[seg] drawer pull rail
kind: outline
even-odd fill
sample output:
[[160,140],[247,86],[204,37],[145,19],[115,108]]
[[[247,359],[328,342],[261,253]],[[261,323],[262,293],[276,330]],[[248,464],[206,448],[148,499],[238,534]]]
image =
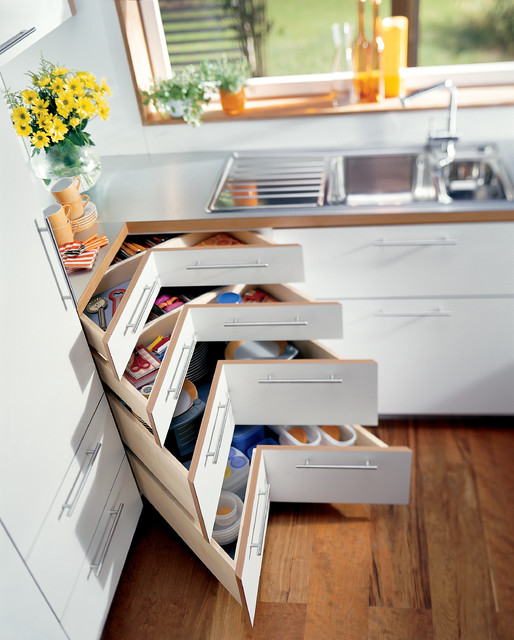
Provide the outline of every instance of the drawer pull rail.
[[224,323],[224,327],[239,327],[262,326],[308,326],[308,321],[304,320],[300,320],[297,315],[294,320],[290,321],[244,321],[242,322],[235,319],[231,322]]
[[269,267],[269,263],[264,263],[258,260],[254,263],[245,263],[223,264],[202,264],[198,261],[193,265],[188,265],[185,270],[217,269],[246,268],[252,268],[256,267],[265,268]]
[[6,41],[0,44],[0,55],[2,54],[36,31],[36,27],[31,27],[21,31]]
[[367,459],[364,465],[321,465],[311,464],[309,459],[306,459],[304,464],[300,464],[296,465],[296,468],[301,469],[326,469],[331,470],[335,469],[352,470],[378,470],[378,466],[369,464],[371,463]]
[[[65,311],[68,311],[66,300],[74,301],[72,295],[66,295],[62,292],[54,267],[43,238],[42,233],[48,232],[53,239],[53,234],[50,233],[50,226],[47,220],[47,226],[42,228],[38,224],[37,220],[35,220],[35,224],[45,253],[59,294],[63,303]],[[62,261],[60,262],[63,269],[64,276],[68,282],[67,277]],[[55,239],[54,242],[55,245]]]
[[[155,282],[151,285],[146,285],[143,289],[139,299],[128,324],[126,326],[125,331],[125,335],[129,328],[133,331],[131,332],[135,334],[141,321],[149,300],[151,299],[152,294],[157,286],[157,282]],[[133,320],[136,313],[139,308],[140,308],[139,314],[135,322]],[[148,292],[146,299],[141,306],[141,304],[146,292]]]
[[[265,490],[259,490],[257,498],[259,502],[262,497],[265,497],[265,509],[261,521],[258,541],[250,543],[249,548],[249,557],[251,554],[251,550],[255,548],[257,549],[257,554],[259,557],[262,553],[267,522],[270,504],[269,493],[270,495],[270,484],[267,484]],[[257,517],[254,522],[254,526],[252,536],[253,541],[257,522]]]
[[377,240],[373,243],[373,246],[380,247],[392,247],[401,246],[405,247],[428,246],[452,246],[458,244],[458,240],[454,238],[450,238],[442,237],[443,238],[411,240],[388,240],[381,238]]
[[[225,404],[219,403],[218,406],[218,413],[220,409],[224,409],[223,417],[221,426],[216,445],[215,451],[209,451],[205,454],[206,458],[213,457],[213,464],[217,464],[217,463],[225,429],[231,402],[229,395],[226,400]],[[217,421],[217,415],[216,418]]]
[[115,516],[112,524],[108,534],[103,548],[99,558],[98,562],[90,565],[90,570],[93,571],[95,576],[98,577],[102,569],[105,559],[107,553],[123,510],[124,504],[121,502],[117,510],[109,510],[109,516]]
[[452,315],[452,311],[441,309],[443,308],[438,308],[431,311],[409,312],[410,311],[402,312],[389,312],[381,310],[376,311],[374,315],[376,317],[448,317]]
[[179,378],[179,383],[173,388],[173,384],[178,366],[172,379],[170,386],[167,390],[166,394],[165,403],[168,400],[169,394],[173,393],[173,399],[177,399],[179,397],[189,366],[192,357],[194,352],[195,340],[191,344],[187,345],[183,345],[179,361],[180,362],[185,351],[187,351],[188,355],[187,357]]
[[334,374],[331,374],[330,378],[292,379],[274,379],[270,373],[267,378],[258,380],[258,382],[263,384],[272,383],[282,384],[299,383],[313,384],[324,383],[342,383],[343,379],[339,378],[335,378]]
[[101,447],[101,443],[97,443],[95,449],[85,451],[86,455],[90,455],[91,457],[81,482],[72,501],[70,501],[70,497],[73,492],[77,479],[74,483],[69,495],[66,503],[62,505],[61,514],[66,508],[68,511],[67,516],[71,517],[77,504],[85,485],[94,465]]

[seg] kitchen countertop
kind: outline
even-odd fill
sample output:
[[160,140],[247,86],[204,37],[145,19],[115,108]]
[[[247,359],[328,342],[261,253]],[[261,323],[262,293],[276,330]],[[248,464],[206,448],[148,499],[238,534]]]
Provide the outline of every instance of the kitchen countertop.
[[[93,227],[76,235],[77,240],[85,239],[93,233],[108,236],[109,248],[100,251],[92,271],[74,273],[67,278],[80,311],[90,296],[127,233],[139,233],[143,231],[152,233],[212,230],[318,227],[462,222],[514,221],[514,202],[505,201],[487,202],[464,202],[446,205],[436,202],[413,203],[409,205],[370,207],[349,207],[295,208],[274,213],[243,211],[209,213],[206,209],[225,164],[232,152],[226,151],[200,152],[102,157],[102,174],[97,184],[88,193],[98,209],[98,222]],[[514,141],[497,144],[511,176],[514,176]]]

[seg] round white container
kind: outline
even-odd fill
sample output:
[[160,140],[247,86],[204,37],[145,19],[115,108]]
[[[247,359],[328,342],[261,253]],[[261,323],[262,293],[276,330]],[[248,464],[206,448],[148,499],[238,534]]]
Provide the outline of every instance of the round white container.
[[250,462],[247,456],[235,449],[236,453],[234,455],[230,455],[228,461],[222,488],[223,491],[231,492],[238,495],[241,500],[244,500],[248,478]]
[[329,446],[351,446],[355,444],[357,437],[357,431],[350,425],[336,425],[339,431],[339,439],[335,439],[320,428],[319,429],[321,437],[321,444]]
[[219,503],[218,504],[215,520],[215,526],[220,529],[224,529],[232,525],[237,520],[237,510],[238,504],[236,495],[230,492],[226,492],[222,491]]
[[224,506],[226,502],[231,504],[235,503],[236,514],[233,520],[230,524],[221,525],[218,521],[219,515],[216,516],[215,522],[212,535],[213,539],[221,545],[227,545],[233,542],[237,539],[239,532],[243,507],[243,503],[239,496],[230,492],[222,491],[218,505],[219,510],[220,505]]
[[317,426],[311,425],[303,425],[299,427],[305,431],[307,438],[307,443],[303,443],[289,433],[289,430],[293,428],[293,426],[281,426],[277,427],[279,435],[279,443],[283,445],[306,446],[316,446],[321,444],[321,433]]

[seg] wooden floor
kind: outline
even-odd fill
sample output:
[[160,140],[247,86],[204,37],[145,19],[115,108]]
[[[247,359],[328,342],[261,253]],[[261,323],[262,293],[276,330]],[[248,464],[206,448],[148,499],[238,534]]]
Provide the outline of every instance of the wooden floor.
[[472,419],[458,420],[386,420],[374,431],[387,443],[412,447],[414,455],[410,506],[272,504],[254,628],[247,623],[239,606],[150,505],[146,503],[101,640],[458,640],[510,640],[514,638],[514,427],[513,419]]

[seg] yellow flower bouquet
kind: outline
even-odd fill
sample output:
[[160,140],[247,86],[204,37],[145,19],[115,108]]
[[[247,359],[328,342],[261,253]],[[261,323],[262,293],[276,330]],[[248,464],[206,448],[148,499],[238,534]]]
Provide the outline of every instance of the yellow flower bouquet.
[[[12,121],[17,134],[27,139],[32,147],[33,164],[36,174],[48,184],[53,179],[65,176],[80,175],[84,188],[89,188],[91,180],[96,180],[100,172],[99,158],[89,150],[94,144],[85,128],[90,120],[97,116],[106,121],[109,115],[107,96],[111,96],[111,91],[104,78],[99,82],[90,72],[71,70],[42,59],[38,72],[25,74],[31,79],[30,87],[20,92],[5,91],[4,95],[11,112]],[[86,173],[93,173],[96,166],[98,174],[95,178],[87,178]],[[86,171],[88,165],[93,163],[95,167],[90,167],[91,171]],[[37,155],[43,156],[38,160]]]

